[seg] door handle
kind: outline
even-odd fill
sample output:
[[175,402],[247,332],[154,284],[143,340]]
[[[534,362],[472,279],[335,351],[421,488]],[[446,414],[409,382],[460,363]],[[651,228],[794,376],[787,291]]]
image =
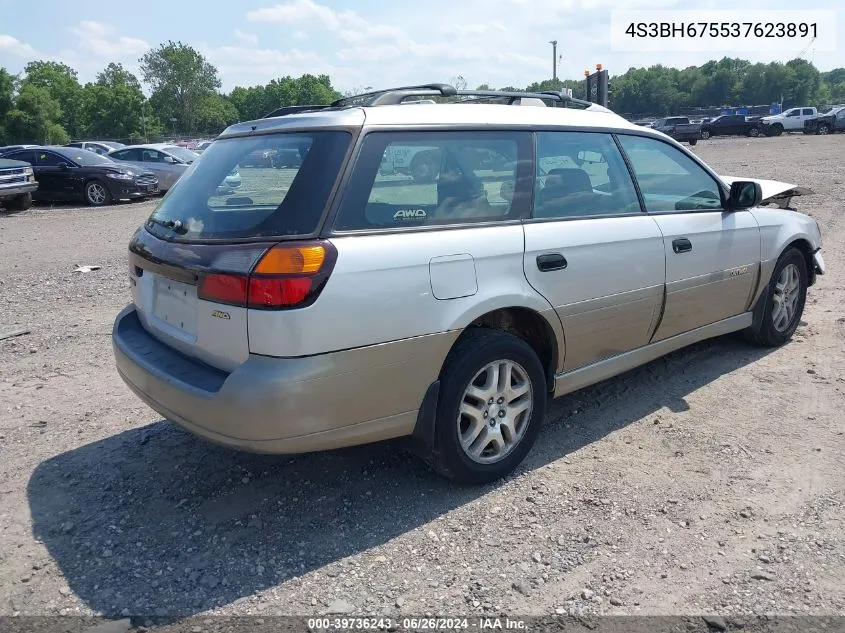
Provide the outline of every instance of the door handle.
[[544,272],[565,269],[568,265],[567,261],[563,255],[559,253],[545,253],[537,256],[536,260],[538,269]]
[[689,239],[685,238],[678,238],[673,240],[672,245],[674,253],[681,253],[688,252],[692,250],[692,245]]

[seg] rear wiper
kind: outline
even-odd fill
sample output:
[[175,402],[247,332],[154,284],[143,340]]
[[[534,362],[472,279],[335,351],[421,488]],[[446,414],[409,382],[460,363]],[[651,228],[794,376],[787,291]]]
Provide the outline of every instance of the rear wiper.
[[151,218],[148,220],[148,224],[157,224],[164,227],[172,230],[177,233],[183,234],[187,232],[187,228],[181,220],[163,220],[156,218]]

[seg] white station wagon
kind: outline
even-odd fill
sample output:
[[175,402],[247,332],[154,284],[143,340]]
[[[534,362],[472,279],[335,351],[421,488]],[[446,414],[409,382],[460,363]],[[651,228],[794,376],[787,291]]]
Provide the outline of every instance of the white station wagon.
[[[786,183],[720,176],[680,144],[658,132],[629,123],[606,109],[562,95],[465,91],[435,84],[377,92],[325,106],[285,108],[268,118],[231,126],[192,164],[130,241],[128,270],[133,302],[116,318],[112,340],[119,374],[137,395],[167,419],[212,442],[257,453],[299,453],[404,437],[442,473],[462,483],[490,482],[516,469],[540,434],[547,401],[628,370],[703,339],[741,330],[760,345],[777,346],[789,341],[800,320],[808,287],[824,272],[819,225],[811,218],[787,207],[797,188]],[[220,184],[248,153],[278,149],[299,150],[303,162],[295,169],[245,169],[237,193],[221,193]],[[417,155],[422,147],[434,172],[420,177],[385,165],[385,157]],[[408,98],[439,100],[406,108]]]

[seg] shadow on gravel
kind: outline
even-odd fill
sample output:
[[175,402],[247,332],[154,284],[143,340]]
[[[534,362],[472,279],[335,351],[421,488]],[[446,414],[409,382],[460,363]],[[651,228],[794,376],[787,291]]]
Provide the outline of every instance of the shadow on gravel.
[[[313,569],[331,565],[325,572],[343,582],[343,558],[360,554],[482,496],[494,487],[459,488],[441,479],[417,461],[382,444],[296,457],[261,456],[239,453],[207,444],[165,422],[158,422],[69,451],[39,465],[27,485],[35,536],[45,544],[72,589],[90,608],[108,615],[185,616],[235,601]],[[725,374],[761,358],[767,352],[729,337],[694,346],[551,404],[543,434],[517,477],[577,450],[664,407],[677,411],[686,408],[685,396]],[[378,563],[365,561],[362,569],[377,573]]]

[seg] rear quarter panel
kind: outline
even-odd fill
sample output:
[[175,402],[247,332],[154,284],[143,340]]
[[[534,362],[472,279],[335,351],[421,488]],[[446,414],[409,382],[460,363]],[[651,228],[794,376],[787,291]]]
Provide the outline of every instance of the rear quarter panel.
[[[280,312],[249,311],[250,352],[282,357],[303,356],[371,345],[464,328],[477,318],[492,310],[513,306],[527,307],[541,313],[552,308],[528,283],[522,271],[524,236],[521,224],[401,233],[335,237],[331,240],[338,250],[337,263],[322,293],[313,305],[303,309]],[[475,280],[461,279],[444,286],[462,289],[451,294],[454,298],[438,299],[431,282],[440,283],[452,271],[459,271],[462,276],[475,274]],[[432,266],[442,266],[443,270],[434,272]]]

